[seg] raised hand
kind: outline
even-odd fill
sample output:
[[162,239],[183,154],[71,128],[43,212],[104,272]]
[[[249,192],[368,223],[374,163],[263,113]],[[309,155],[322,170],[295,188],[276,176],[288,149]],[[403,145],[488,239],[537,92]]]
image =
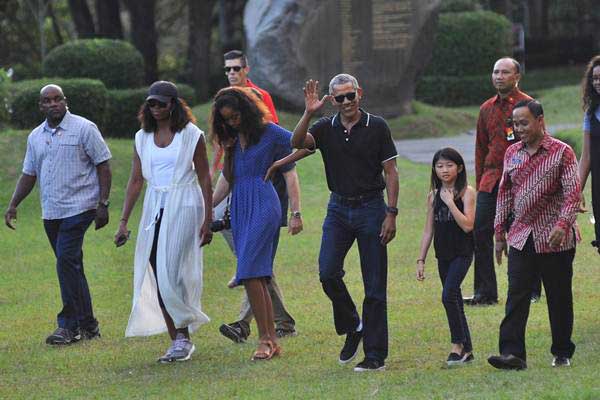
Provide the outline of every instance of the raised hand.
[[446,205],[450,205],[454,200],[454,193],[453,189],[441,188],[440,191],[440,197],[442,200]]
[[306,82],[304,89],[305,105],[305,109],[307,113],[311,114],[319,110],[327,100],[328,100],[332,97],[329,95],[325,95],[319,100],[319,91],[318,93],[319,82],[311,79]]

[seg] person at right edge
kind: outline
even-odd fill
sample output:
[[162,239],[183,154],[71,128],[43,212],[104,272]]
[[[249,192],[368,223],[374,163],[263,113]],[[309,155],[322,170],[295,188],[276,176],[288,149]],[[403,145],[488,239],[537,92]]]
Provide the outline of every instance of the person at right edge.
[[504,57],[495,62],[492,74],[492,83],[498,94],[482,103],[477,124],[475,159],[476,191],[477,190],[475,219],[473,232],[474,238],[474,295],[463,299],[465,305],[492,305],[498,303],[497,283],[494,262],[493,224],[496,211],[496,203],[499,183],[503,170],[503,159],[507,148],[521,139],[514,134],[512,126],[512,111],[515,103],[532,98],[519,90],[518,86],[521,76],[521,68],[519,63],[512,58]]
[[594,220],[595,237],[591,244],[600,252],[600,55],[597,55],[590,61],[586,70],[582,84],[584,116],[583,125],[583,142],[581,157],[579,167],[579,176],[581,183],[581,190],[584,190],[590,171],[592,176],[592,204]]

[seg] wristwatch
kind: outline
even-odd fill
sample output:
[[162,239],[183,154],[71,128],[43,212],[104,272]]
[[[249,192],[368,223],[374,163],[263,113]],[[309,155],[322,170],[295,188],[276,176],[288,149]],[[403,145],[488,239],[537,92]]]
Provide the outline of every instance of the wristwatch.
[[98,202],[98,206],[105,206],[103,207],[108,208],[110,204],[110,202],[107,198],[107,200],[101,201]]
[[290,215],[293,218],[301,218],[301,212],[299,211],[292,211]]
[[393,215],[397,216],[398,214],[398,208],[389,206],[386,207],[386,212]]

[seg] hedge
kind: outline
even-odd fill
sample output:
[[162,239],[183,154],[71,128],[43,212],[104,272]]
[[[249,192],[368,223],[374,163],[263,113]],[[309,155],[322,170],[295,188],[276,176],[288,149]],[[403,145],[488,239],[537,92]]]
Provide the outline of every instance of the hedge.
[[446,13],[439,16],[438,29],[431,60],[425,72],[425,76],[459,76],[480,75],[491,73],[494,61],[503,56],[512,55],[512,30],[510,21],[503,16],[489,11],[474,11],[472,12]]
[[25,129],[30,129],[40,124],[45,118],[39,109],[40,90],[44,86],[51,83],[61,86],[66,97],[69,110],[75,114],[85,117],[98,125],[101,131],[105,120],[108,92],[103,83],[97,80],[87,79],[60,79],[42,78],[44,79],[20,81],[11,85],[12,94],[9,101],[11,109],[11,121],[16,128]]
[[417,85],[415,96],[417,100],[430,104],[445,106],[457,106],[481,104],[496,93],[491,81],[491,73],[484,75],[459,77],[447,76],[431,76],[423,77]]
[[[108,90],[108,114],[103,135],[112,137],[133,138],[135,132],[141,128],[137,117],[140,107],[144,102],[147,95],[148,88],[145,88],[114,90]],[[177,84],[179,95],[182,98],[191,106],[196,104],[194,92],[193,88],[184,84]]]
[[44,76],[67,78],[86,78],[97,79],[103,82],[107,88],[134,88],[142,86],[144,73],[142,55],[129,43],[121,40],[101,39],[84,39],[69,42],[55,48],[49,52],[43,62],[43,70]]
[[440,9],[439,13],[459,12],[470,11],[474,11],[480,9],[481,7],[478,0],[443,0]]

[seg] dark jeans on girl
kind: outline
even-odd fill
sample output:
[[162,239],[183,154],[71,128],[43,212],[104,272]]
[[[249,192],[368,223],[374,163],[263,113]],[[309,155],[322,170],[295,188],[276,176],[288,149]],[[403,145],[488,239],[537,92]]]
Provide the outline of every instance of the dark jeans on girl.
[[451,343],[456,344],[463,344],[464,348],[464,352],[472,352],[472,346],[470,334],[463,306],[463,301],[460,287],[469,269],[472,260],[472,256],[459,256],[451,260],[438,260],[438,268],[441,281],[443,286],[442,297],[442,302],[445,308],[451,334]]

